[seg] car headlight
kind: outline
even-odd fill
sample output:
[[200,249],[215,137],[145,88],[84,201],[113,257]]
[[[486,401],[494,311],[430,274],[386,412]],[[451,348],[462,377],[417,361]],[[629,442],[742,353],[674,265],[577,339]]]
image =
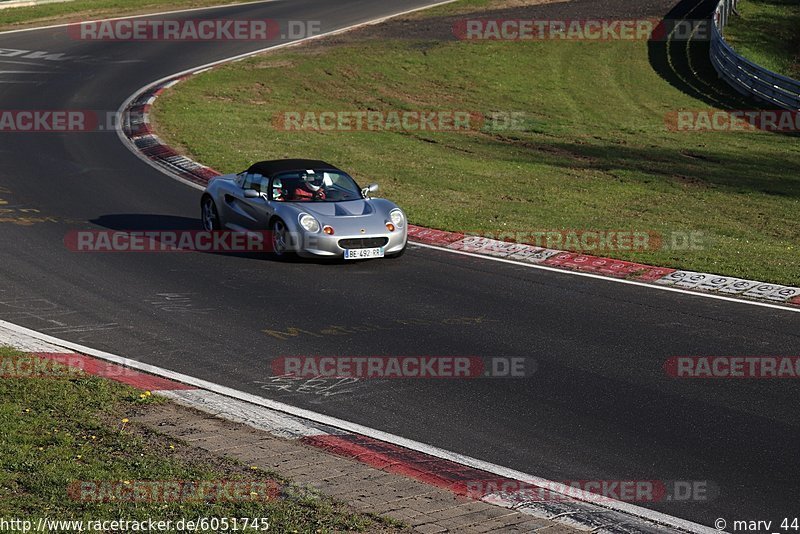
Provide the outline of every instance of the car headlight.
[[392,222],[396,227],[401,228],[405,223],[405,217],[400,209],[395,209],[390,213],[390,217]]
[[308,214],[304,214],[299,217],[299,222],[303,229],[311,233],[317,233],[320,229],[320,225],[318,221],[312,216]]

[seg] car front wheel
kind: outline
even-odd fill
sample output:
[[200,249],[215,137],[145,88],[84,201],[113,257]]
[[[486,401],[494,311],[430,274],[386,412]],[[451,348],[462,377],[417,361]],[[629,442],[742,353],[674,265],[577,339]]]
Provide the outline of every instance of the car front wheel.
[[202,202],[201,211],[201,215],[203,226],[206,231],[216,231],[221,229],[221,226],[217,209],[212,197],[205,197]]
[[274,219],[270,225],[270,229],[272,240],[272,251],[275,256],[280,259],[285,259],[291,255],[291,251],[289,245],[289,231],[284,221],[280,219]]

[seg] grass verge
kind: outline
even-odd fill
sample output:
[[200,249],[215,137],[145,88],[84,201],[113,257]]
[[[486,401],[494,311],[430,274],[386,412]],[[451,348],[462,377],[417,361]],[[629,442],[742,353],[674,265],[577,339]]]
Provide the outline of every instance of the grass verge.
[[[292,489],[287,481],[236,463],[214,457],[178,443],[174,443],[151,431],[128,423],[129,418],[161,400],[122,384],[91,376],[71,376],[55,378],[12,378],[8,370],[22,367],[15,365],[23,355],[16,350],[0,347],[0,362],[3,370],[0,387],[0,519],[28,519],[35,523],[42,517],[61,520],[104,521],[108,520],[145,521],[149,518],[158,521],[205,518],[268,518],[272,531],[289,532],[393,531],[381,519],[356,513],[326,498]],[[266,501],[257,495],[240,501],[204,502],[84,502],[67,491],[76,481],[105,481],[118,482],[145,481],[241,481],[277,483],[281,490],[280,497]],[[200,527],[199,531],[214,532],[220,530]],[[77,530],[51,527],[51,531]]]
[[[451,25],[471,11],[489,19],[497,2],[458,2],[400,20],[257,57],[210,71],[177,85],[156,101],[154,117],[160,133],[170,144],[222,172],[238,172],[257,160],[285,157],[310,157],[328,160],[352,172],[361,183],[380,182],[383,195],[403,205],[413,223],[448,230],[478,232],[572,229],[639,230],[659,233],[669,245],[671,237],[699,231],[703,243],[693,249],[669,246],[643,251],[598,250],[596,254],[653,264],[800,286],[800,218],[800,148],[796,137],[759,132],[673,132],[665,126],[665,116],[677,110],[708,110],[708,104],[685,93],[654,69],[648,42],[590,41],[465,42],[452,39]],[[514,131],[481,130],[466,132],[348,132],[286,131],[275,126],[275,117],[287,111],[354,111],[359,110],[447,110],[524,113],[524,128]],[[510,14],[507,7],[502,16],[526,18],[525,8]]]
[[16,29],[27,27],[76,22],[77,21],[142,14],[159,11],[168,11],[220,5],[242,2],[242,0],[140,0],[133,2],[126,0],[73,0],[68,2],[45,4],[28,7],[5,8],[0,10],[0,31]]
[[769,70],[800,80],[800,0],[745,0],[739,3],[739,16],[732,16],[725,30],[725,38],[742,56]]

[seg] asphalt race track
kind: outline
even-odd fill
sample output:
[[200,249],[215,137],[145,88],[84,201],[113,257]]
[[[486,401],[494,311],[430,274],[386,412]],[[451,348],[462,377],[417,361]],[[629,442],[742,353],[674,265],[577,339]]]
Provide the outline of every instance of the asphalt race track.
[[[645,506],[709,525],[718,517],[778,521],[797,513],[797,445],[800,434],[800,396],[794,380],[679,380],[668,377],[663,368],[668,357],[686,355],[800,355],[800,314],[527,268],[416,247],[399,260],[355,263],[273,262],[269,258],[200,254],[95,254],[70,252],[63,243],[66,232],[83,229],[199,229],[199,192],[167,177],[132,154],[112,131],[88,133],[3,133],[0,139],[0,197],[7,202],[0,218],[0,318],[59,337],[354,422],[554,480],[711,480],[721,495],[707,503],[661,502]],[[179,71],[265,46],[263,42],[130,43],[73,40],[64,27],[0,35],[0,48],[64,54],[49,58],[0,52],[0,106],[4,109],[81,109],[114,111],[142,85]],[[270,361],[292,355],[457,355],[523,357],[537,365],[535,376],[525,379],[335,381],[309,383],[274,379]],[[319,20],[327,31],[430,3],[423,0],[286,0],[173,15],[169,18],[257,18]],[[638,3],[637,10],[665,14],[673,2]],[[590,0],[602,16],[607,3]]]

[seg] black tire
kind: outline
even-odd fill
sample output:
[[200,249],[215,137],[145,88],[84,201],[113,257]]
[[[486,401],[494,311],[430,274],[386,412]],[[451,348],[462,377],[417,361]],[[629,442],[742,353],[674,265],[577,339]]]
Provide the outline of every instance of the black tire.
[[390,259],[396,259],[401,257],[405,253],[407,246],[406,244],[400,251],[394,253],[388,254],[385,255],[385,258]]
[[210,196],[205,196],[201,202],[201,220],[205,231],[217,231],[222,229],[217,208],[213,200]]

